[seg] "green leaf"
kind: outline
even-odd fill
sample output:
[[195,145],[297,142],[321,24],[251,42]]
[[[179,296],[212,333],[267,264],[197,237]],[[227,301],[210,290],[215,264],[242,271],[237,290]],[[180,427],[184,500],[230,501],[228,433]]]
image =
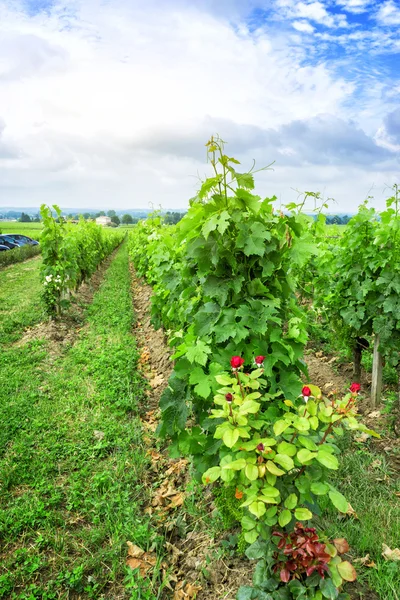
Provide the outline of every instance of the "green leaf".
[[297,452],[297,447],[293,444],[289,443],[285,441],[281,441],[277,447],[277,450],[279,454],[284,454],[291,457],[295,456]]
[[207,399],[211,392],[211,387],[208,376],[205,374],[204,370],[200,367],[195,367],[192,371],[190,375],[189,381],[193,386],[195,383],[194,391],[200,396]]
[[241,520],[241,522],[242,528],[248,531],[249,531],[255,528],[257,523],[252,518],[247,515],[244,515]]
[[268,471],[272,474],[277,476],[281,476],[285,474],[285,472],[280,469],[270,460],[268,460],[266,464],[266,467]]
[[293,425],[298,431],[302,431],[304,432],[309,430],[310,428],[310,420],[304,417],[298,417],[293,421]]
[[250,512],[259,518],[264,515],[266,511],[266,507],[264,503],[259,501],[254,501],[248,507]]
[[236,600],[252,600],[254,597],[253,592],[255,591],[253,587],[247,586],[241,586],[238,591],[236,598]]
[[337,569],[341,577],[346,581],[347,581],[351,582],[356,580],[357,576],[356,572],[353,566],[350,562],[346,561],[343,561],[337,565]]
[[328,493],[330,499],[333,505],[342,513],[347,513],[348,509],[348,502],[344,496],[339,492],[336,490],[331,489]]
[[254,178],[252,174],[251,173],[247,173],[239,174],[241,173],[237,173],[235,174],[237,183],[240,188],[253,189],[254,189]]
[[314,441],[309,437],[304,436],[300,436],[299,435],[298,440],[303,447],[308,449],[309,450],[314,452],[318,450],[318,448]]
[[265,557],[267,549],[267,543],[260,540],[259,540],[254,543],[247,549],[245,553],[247,557],[251,560],[260,559]]
[[260,404],[252,400],[245,400],[241,406],[239,408],[239,413],[244,415],[249,414],[255,414],[259,411],[260,405]]
[[201,340],[198,340],[195,346],[189,347],[186,352],[186,356],[191,363],[196,362],[203,366],[206,364],[208,355],[211,351],[210,347]]
[[285,527],[292,519],[292,515],[290,511],[286,509],[284,509],[280,514],[278,520],[278,522],[281,527]]
[[274,433],[277,436],[281,435],[290,425],[288,422],[281,420],[279,420],[275,422],[273,427]]
[[297,452],[297,458],[301,464],[305,464],[307,463],[317,456],[317,452],[312,452],[309,450],[305,448],[302,449]]
[[312,482],[310,488],[311,492],[316,495],[326,495],[329,490],[329,485],[325,483],[321,482]]
[[332,454],[331,454],[325,450],[320,449],[317,454],[316,460],[321,464],[327,468],[333,470],[337,470],[339,466],[338,459]]
[[297,506],[298,499],[296,494],[292,493],[286,498],[284,502],[284,506],[289,509],[292,510]]
[[203,484],[207,484],[215,482],[220,476],[221,474],[221,468],[218,466],[214,466],[209,469],[203,474],[202,479]]
[[271,234],[261,222],[253,222],[250,226],[246,223],[241,223],[239,227],[239,233],[236,244],[237,248],[243,248],[243,251],[246,256],[250,256],[254,255],[263,256],[266,251],[265,241],[271,239]]
[[328,599],[329,600],[334,600],[338,597],[339,593],[337,589],[331,580],[327,578],[320,580],[320,589],[324,597]]
[[310,510],[306,508],[296,508],[295,511],[295,517],[300,521],[304,521],[309,520],[312,518],[312,514]]
[[286,470],[289,471],[294,468],[294,463],[292,458],[284,454],[277,454],[274,458],[274,462],[278,463],[281,466]]
[[223,466],[223,469],[240,470],[246,467],[246,461],[243,457],[242,459],[238,459],[231,462]]
[[258,477],[258,467],[255,465],[248,463],[247,462],[245,469],[245,474],[247,478],[251,481],[255,481]]
[[257,539],[259,536],[258,532],[254,529],[250,531],[246,531],[244,534],[245,541],[250,544],[254,543]]
[[[198,310],[194,320],[195,325],[194,332],[199,337],[207,336],[208,335],[219,318],[221,311],[220,305],[214,302],[207,302]],[[221,292],[221,286],[219,286],[217,291]]]
[[236,383],[236,380],[233,378],[225,374],[220,374],[222,375],[217,375],[215,378],[218,384],[225,386],[231,386],[231,385]]
[[238,440],[239,438],[239,433],[238,429],[234,428],[236,429],[229,429],[225,431],[222,437],[222,439],[224,443],[227,447],[232,448]]

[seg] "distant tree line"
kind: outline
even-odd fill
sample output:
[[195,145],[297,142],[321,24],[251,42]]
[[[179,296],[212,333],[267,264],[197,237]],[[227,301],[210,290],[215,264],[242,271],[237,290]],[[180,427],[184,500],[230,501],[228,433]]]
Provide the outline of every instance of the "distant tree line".
[[326,215],[326,223],[329,224],[346,225],[349,221],[351,219],[351,215]]
[[[128,213],[117,215],[115,210],[110,210],[106,212],[103,210],[96,212],[72,213],[66,214],[62,218],[63,220],[70,219],[78,221],[81,217],[86,220],[95,219],[102,216],[109,216],[115,227],[121,224],[126,225],[133,225],[137,223],[148,216],[149,211],[132,211],[138,213],[134,216]],[[32,213],[28,214],[22,211],[8,211],[0,214],[0,219],[8,220],[7,219],[13,220],[15,219],[23,223],[40,222],[40,215]],[[170,211],[163,213],[165,223],[173,225],[179,222],[186,213],[184,212]]]

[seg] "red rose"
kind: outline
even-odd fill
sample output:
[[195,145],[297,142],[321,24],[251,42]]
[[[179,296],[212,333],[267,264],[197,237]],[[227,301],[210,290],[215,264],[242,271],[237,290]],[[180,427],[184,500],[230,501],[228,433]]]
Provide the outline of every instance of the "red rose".
[[262,365],[265,359],[265,356],[263,356],[259,355],[261,356],[256,356],[255,359],[255,363],[260,366]]
[[259,443],[256,448],[259,452],[263,452],[265,448],[264,445],[265,444]]
[[233,398],[233,395],[231,393],[227,393],[225,396],[227,402],[232,402]]
[[244,359],[239,356],[233,356],[231,359],[230,363],[232,368],[235,369],[240,368],[244,363],[245,362]]
[[350,391],[354,394],[357,394],[361,389],[361,385],[358,383],[352,383],[350,387]]
[[308,397],[312,395],[311,389],[307,386],[304,386],[302,389],[302,395],[306,397]]

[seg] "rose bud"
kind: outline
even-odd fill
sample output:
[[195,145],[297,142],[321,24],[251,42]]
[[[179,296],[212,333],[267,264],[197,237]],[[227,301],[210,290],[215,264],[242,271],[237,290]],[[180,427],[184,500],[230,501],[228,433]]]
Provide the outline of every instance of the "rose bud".
[[352,383],[350,387],[350,391],[354,394],[358,394],[358,393],[361,389],[361,385],[358,383]]
[[233,398],[233,395],[231,393],[227,393],[225,396],[227,402],[230,402],[228,403],[232,402]]
[[255,363],[259,366],[261,366],[263,363],[265,359],[265,356],[261,356],[260,354],[260,356],[256,356],[255,359]]
[[230,363],[232,368],[235,369],[237,369],[241,367],[244,363],[245,362],[244,359],[239,356],[233,356],[231,359]]
[[259,443],[256,448],[259,452],[264,452],[265,449],[264,444],[260,443]]
[[307,386],[304,386],[302,389],[302,393],[303,397],[308,397],[312,395],[311,389]]

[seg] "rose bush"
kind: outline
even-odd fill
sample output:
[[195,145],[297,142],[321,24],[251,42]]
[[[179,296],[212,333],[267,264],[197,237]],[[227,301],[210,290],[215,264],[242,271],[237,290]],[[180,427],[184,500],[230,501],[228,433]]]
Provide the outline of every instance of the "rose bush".
[[[351,391],[342,397],[323,398],[320,389],[313,385],[305,386],[297,402],[285,399],[277,401],[268,391],[268,384],[262,367],[246,373],[236,360],[231,360],[231,372],[217,375],[216,380],[220,386],[214,398],[215,407],[211,412],[211,418],[217,421],[214,438],[223,441],[219,448],[219,463],[205,471],[202,481],[207,484],[219,481],[242,499],[243,517],[241,523],[246,541],[258,548],[262,542],[270,578],[279,570],[281,582],[286,583],[292,579],[300,579],[307,588],[307,578],[313,576],[323,595],[328,584],[324,582],[327,577],[338,594],[343,581],[354,579],[354,570],[340,560],[331,544],[320,542],[313,528],[304,527],[302,523],[313,519],[313,507],[318,505],[320,498],[327,496],[338,512],[347,513],[348,501],[330,482],[330,471],[339,469],[338,448],[334,441],[344,430],[365,432],[378,436],[357,420],[357,385],[353,385]],[[277,547],[273,540],[273,536],[280,539]],[[278,554],[283,548],[283,555]]]

